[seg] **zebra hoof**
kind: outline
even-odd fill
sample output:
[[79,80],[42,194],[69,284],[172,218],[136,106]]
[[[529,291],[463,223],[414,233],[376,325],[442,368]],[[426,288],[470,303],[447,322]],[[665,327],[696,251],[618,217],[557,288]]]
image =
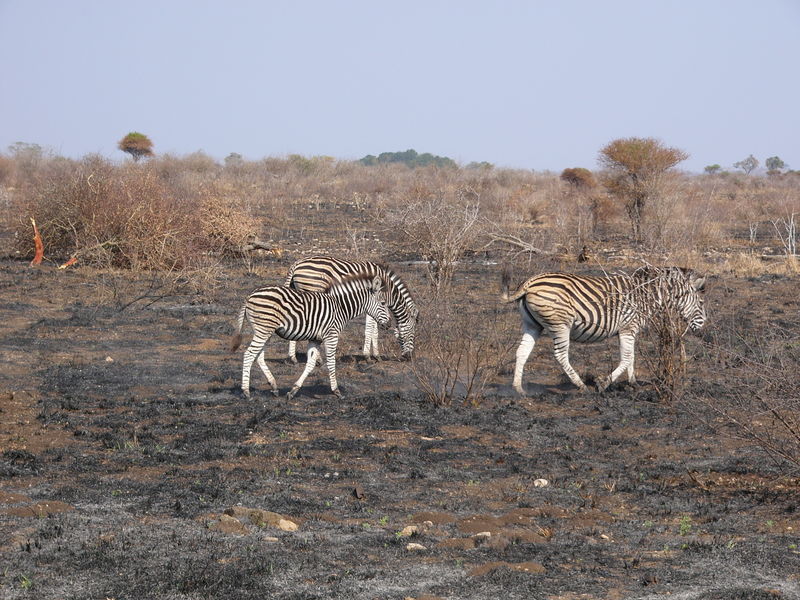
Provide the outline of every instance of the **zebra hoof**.
[[296,395],[299,390],[299,388],[297,387],[293,387],[287,394],[287,398],[288,400],[292,400]]
[[276,388],[271,390],[271,394],[275,397],[279,396],[279,390]]
[[332,390],[333,395],[335,395],[339,400],[343,400],[345,398],[344,397],[341,391],[337,388],[338,389]]
[[248,390],[242,389],[242,394],[245,399],[250,400],[252,399],[251,392]]

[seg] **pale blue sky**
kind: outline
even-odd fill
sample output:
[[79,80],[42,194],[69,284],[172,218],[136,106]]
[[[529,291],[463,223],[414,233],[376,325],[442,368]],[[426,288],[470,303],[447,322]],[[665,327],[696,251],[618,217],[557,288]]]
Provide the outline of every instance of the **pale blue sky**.
[[234,151],[251,160],[294,153],[348,159],[409,148],[451,157],[462,163],[487,160],[498,166],[558,171],[575,165],[594,169],[599,148],[617,137],[655,137],[692,155],[681,167],[695,172],[714,162],[727,167],[753,153],[760,161],[776,154],[794,168],[800,168],[800,0],[609,0],[523,1],[407,0],[403,2],[366,1],[0,0],[0,152],[16,141],[36,143],[73,158],[94,152],[123,160],[115,143],[132,129],[150,136],[156,152],[182,155],[201,150],[220,160]]

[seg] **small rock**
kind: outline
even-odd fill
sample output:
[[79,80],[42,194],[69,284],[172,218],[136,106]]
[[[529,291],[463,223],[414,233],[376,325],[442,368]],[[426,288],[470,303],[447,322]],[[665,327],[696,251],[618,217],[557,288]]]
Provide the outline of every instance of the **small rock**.
[[110,362],[114,362],[114,360],[111,356],[107,356],[105,359],[105,362],[112,363]]
[[214,521],[208,524],[209,529],[223,533],[239,535],[246,535],[248,532],[247,527],[240,521],[236,518],[228,515],[222,514],[217,521]]
[[418,543],[410,543],[406,545],[406,550],[411,551],[425,551],[426,547]]
[[280,519],[278,523],[279,529],[290,532],[296,531],[298,529],[298,525],[292,521],[285,519]]
[[534,487],[545,487],[549,485],[549,481],[545,479],[541,478],[537,478],[539,479],[534,480]]
[[491,533],[490,531],[484,531],[473,534],[471,537],[477,539],[483,539],[490,538],[492,534]]
[[420,527],[413,525],[409,525],[404,528],[400,531],[399,535],[402,537],[407,537],[411,536],[420,532]]

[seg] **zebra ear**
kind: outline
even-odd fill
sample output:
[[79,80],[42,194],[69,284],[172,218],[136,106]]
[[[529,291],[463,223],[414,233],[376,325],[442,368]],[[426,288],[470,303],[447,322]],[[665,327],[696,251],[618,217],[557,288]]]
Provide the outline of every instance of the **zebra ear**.
[[704,291],[704,287],[706,279],[705,277],[698,277],[694,276],[696,277],[692,277],[691,282],[693,286],[696,291]]
[[381,276],[376,275],[373,279],[371,288],[373,292],[378,292],[381,290],[382,286],[382,281],[380,277]]

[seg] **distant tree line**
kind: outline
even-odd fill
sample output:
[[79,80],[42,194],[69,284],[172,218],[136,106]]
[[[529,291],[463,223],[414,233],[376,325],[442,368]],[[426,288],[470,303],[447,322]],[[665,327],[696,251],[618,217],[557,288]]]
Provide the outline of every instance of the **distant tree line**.
[[[772,156],[765,159],[765,164],[767,171],[767,175],[779,175],[786,171],[790,173],[795,173],[788,170],[788,166],[779,156]],[[733,164],[733,168],[742,170],[746,175],[750,175],[754,171],[760,166],[760,161],[751,154],[748,157]],[[715,174],[726,173],[719,164],[705,166],[705,173],[713,175]]]
[[428,166],[433,166],[451,168],[457,168],[456,162],[450,158],[435,155],[428,153],[419,154],[413,148],[402,152],[385,152],[378,155],[377,157],[373,155],[368,155],[362,158],[358,162],[367,166],[390,163],[403,163],[412,168]]

